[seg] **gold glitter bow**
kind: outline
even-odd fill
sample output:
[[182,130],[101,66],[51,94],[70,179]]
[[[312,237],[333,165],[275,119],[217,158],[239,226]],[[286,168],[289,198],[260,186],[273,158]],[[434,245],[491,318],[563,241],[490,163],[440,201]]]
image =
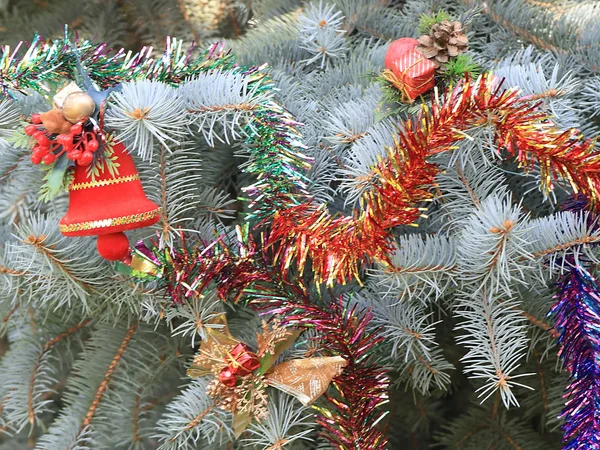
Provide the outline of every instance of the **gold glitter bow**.
[[269,325],[263,321],[262,332],[257,335],[258,351],[254,353],[244,344],[231,336],[224,315],[220,315],[206,327],[206,335],[194,360],[187,372],[190,377],[198,377],[213,373],[214,377],[207,387],[207,392],[215,401],[215,405],[234,413],[233,423],[234,433],[238,438],[254,418],[259,421],[267,416],[267,397],[265,390],[267,386],[271,386],[297,398],[305,406],[309,405],[324,393],[333,378],[339,375],[347,364],[346,360],[339,356],[329,357],[316,357],[290,360],[274,365],[279,356],[292,345],[301,332],[292,331],[277,324]]

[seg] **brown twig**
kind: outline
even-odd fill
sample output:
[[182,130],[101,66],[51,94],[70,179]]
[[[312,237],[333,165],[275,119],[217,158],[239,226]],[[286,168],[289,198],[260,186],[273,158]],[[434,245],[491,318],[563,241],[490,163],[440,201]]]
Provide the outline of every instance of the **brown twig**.
[[207,409],[192,419],[185,428],[186,431],[195,428],[204,418],[211,410],[212,412],[212,408],[207,408]]
[[137,322],[134,322],[129,328],[116,354],[110,364],[94,396],[94,398],[90,406],[82,423],[82,425],[77,435],[77,437],[89,426],[102,399],[107,389],[113,374],[122,358],[125,351],[137,328]]
[[91,322],[89,319],[81,322],[70,328],[64,332],[49,340],[42,348],[34,365],[29,383],[28,400],[28,419],[30,424],[33,425],[35,421],[34,400],[33,395],[37,373],[43,357],[49,350],[62,340],[81,329]]
[[139,414],[140,410],[141,392],[144,388],[140,388],[137,392],[134,405],[133,416],[133,435],[132,442],[134,443],[140,441],[139,430]]
[[171,442],[175,441],[183,432],[188,431],[196,427],[213,409],[213,407],[209,407],[193,418],[184,429],[171,438],[170,441]]
[[87,283],[75,275],[64,263],[54,256],[52,249],[44,245],[46,237],[45,235],[35,236],[30,234],[27,238],[22,241],[25,244],[31,245],[41,252],[45,256],[57,266],[66,274],[72,279],[76,281],[83,287],[88,290],[90,287]]
[[578,238],[572,241],[567,242],[545,250],[532,254],[534,258],[546,256],[553,253],[567,249],[574,246],[596,242],[600,241],[600,238],[592,238],[592,236],[583,236],[585,237]]
[[230,104],[223,105],[203,106],[192,109],[186,109],[190,113],[216,112],[233,111],[253,111],[259,107],[250,103],[244,102],[246,103]]
[[481,203],[479,199],[470,185],[469,181],[468,181],[463,172],[458,162],[456,164],[457,169],[457,173],[461,182],[463,185],[467,190],[471,198],[476,206],[479,207],[481,206]]
[[342,138],[342,142],[347,143],[352,143],[366,136],[370,133],[364,132],[359,132],[351,135],[340,133],[336,133],[336,137]]
[[541,363],[541,359],[539,354],[537,351],[533,351],[536,362],[536,364],[540,378],[540,390],[542,395],[543,407],[545,412],[548,411],[548,397],[547,393],[545,380],[543,368]]
[[12,174],[19,164],[28,154],[28,152],[26,152],[19,156],[14,164],[6,168],[6,170],[1,174],[0,175],[0,181],[2,181],[8,179]]
[[0,265],[0,274],[7,274],[11,275],[20,276],[24,275],[26,272],[19,271],[5,267]]
[[438,265],[434,266],[427,266],[423,267],[407,268],[399,266],[390,266],[386,267],[385,272],[388,273],[416,273],[436,271],[453,271],[458,267],[455,265],[450,266]]
[[462,444],[462,443],[468,440],[480,431],[481,431],[486,429],[490,427],[487,425],[478,425],[480,426],[476,427],[467,433],[458,441],[456,443],[453,447],[460,448]]
[[236,37],[240,37],[242,34],[241,28],[238,22],[234,12],[233,8],[229,8],[229,14],[231,21],[232,26]]
[[559,333],[550,325],[536,318],[530,314],[522,310],[520,310],[521,315],[534,325],[548,332],[554,337],[558,337]]
[[558,14],[566,12],[566,8],[560,6],[556,3],[551,1],[529,0],[525,0],[526,2],[533,6],[553,11],[553,12]]
[[7,323],[8,321],[21,305],[19,304],[21,303],[17,303],[7,314],[2,320],[2,323]]
[[548,90],[541,93],[536,94],[528,95],[520,99],[520,101],[534,101],[541,100],[547,98],[553,98],[558,97],[565,94],[567,92],[564,90],[560,90],[553,88]]
[[[512,309],[517,311],[531,323],[549,333],[554,337],[558,337],[558,333],[552,326],[521,309],[517,306],[513,306]],[[498,299],[498,303],[503,303],[503,299]]]
[[501,226],[491,228],[489,231],[494,234],[498,234],[500,236],[500,240],[497,243],[493,251],[489,252],[493,257],[489,264],[486,267],[487,271],[490,272],[497,266],[498,261],[506,243],[509,234],[511,230],[515,227],[516,223],[512,221],[507,219]]

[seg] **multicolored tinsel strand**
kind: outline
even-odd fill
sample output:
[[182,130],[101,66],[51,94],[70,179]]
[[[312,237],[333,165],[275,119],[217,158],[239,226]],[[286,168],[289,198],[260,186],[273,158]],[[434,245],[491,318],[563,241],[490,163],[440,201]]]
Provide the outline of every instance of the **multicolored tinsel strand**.
[[[303,153],[305,147],[296,128],[300,125],[291,114],[270,98],[254,110],[243,130],[247,137],[250,159],[247,165],[243,166],[243,170],[256,176],[258,181],[244,190],[251,198],[251,214],[247,220],[262,221],[269,221],[274,213],[294,205],[305,203],[309,199],[308,188],[310,181],[306,174],[311,165],[311,160]],[[272,91],[275,86],[273,81],[269,79],[262,82],[259,88],[252,91],[258,96],[266,90]]]
[[559,334],[560,356],[570,374],[570,381],[565,394],[566,403],[561,416],[565,420],[563,425],[565,450],[600,450],[600,287],[594,277],[580,264],[575,264],[562,278],[558,284],[557,300],[551,311],[555,319],[555,327]]
[[[194,58],[192,44],[186,51],[181,40],[168,37],[163,55],[157,59],[152,56],[153,47],[144,47],[136,53],[122,49],[114,52],[105,43],[95,44],[88,40],[72,39],[66,29],[62,39],[46,40],[37,34],[29,45],[20,42],[12,52],[9,46],[4,46],[0,58],[0,88],[4,95],[14,96],[15,92],[24,92],[29,89],[43,93],[49,91],[48,85],[64,78],[72,78],[80,63],[87,74],[101,89],[106,89],[124,81],[143,79],[157,80],[170,84],[177,84],[200,73],[220,68],[228,70],[233,67],[233,57],[218,42]],[[24,53],[19,54],[24,47],[28,47]]]
[[246,289],[261,282],[267,283],[271,281],[265,272],[258,270],[256,259],[259,254],[258,246],[247,232],[247,228],[237,228],[236,239],[226,240],[224,235],[210,243],[196,242],[190,249],[182,233],[180,245],[159,252],[155,246],[152,250],[162,262],[163,271],[159,281],[165,286],[168,293],[175,304],[181,304],[191,297],[200,295],[208,289],[215,287],[220,298],[224,301],[232,301],[237,303],[245,293]]

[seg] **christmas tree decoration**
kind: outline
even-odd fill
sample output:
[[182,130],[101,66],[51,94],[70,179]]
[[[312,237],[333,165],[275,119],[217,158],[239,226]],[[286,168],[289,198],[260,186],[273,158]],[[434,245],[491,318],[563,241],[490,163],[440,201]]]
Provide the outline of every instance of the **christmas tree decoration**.
[[65,118],[61,109],[53,109],[49,111],[41,114],[39,114],[39,120],[36,115],[35,121],[32,116],[32,122],[37,123],[41,122],[46,130],[48,132],[52,134],[69,134],[71,129],[72,124],[67,120]]
[[418,43],[416,50],[434,63],[437,69],[443,64],[449,62],[450,58],[458,56],[467,50],[468,46],[468,38],[463,32],[463,28],[461,23],[457,21],[441,21],[443,22],[433,24],[430,29],[428,34],[422,35],[417,39]]
[[[298,278],[293,283],[281,278],[280,271],[266,248],[257,246],[247,229],[237,228],[236,241],[225,243],[222,239],[207,245],[190,245],[185,241],[167,251],[155,245],[137,244],[130,267],[121,264],[121,271],[144,281],[152,281],[166,288],[174,304],[182,304],[189,298],[205,291],[213,284],[217,286],[222,300],[239,302],[243,297],[247,304],[261,313],[278,317],[285,328],[275,333],[266,329],[258,336],[259,350],[256,356],[236,340],[232,339],[222,316],[212,317],[209,322],[218,324],[218,330],[207,329],[208,336],[201,345],[200,352],[188,372],[192,376],[202,376],[209,370],[215,375],[210,394],[224,402],[223,406],[230,408],[240,393],[247,394],[248,390],[264,390],[260,383],[252,384],[238,377],[239,372],[253,380],[249,373],[259,360],[261,365],[256,373],[265,374],[263,384],[272,386],[296,397],[302,402],[308,404],[313,402],[317,393],[327,399],[329,404],[316,406],[319,422],[327,431],[325,436],[337,448],[343,449],[358,439],[373,450],[383,450],[387,444],[385,433],[377,426],[387,413],[382,408],[388,400],[389,381],[385,370],[371,362],[371,356],[383,339],[377,332],[368,332],[368,326],[373,317],[371,311],[360,311],[356,306],[348,310],[338,299],[326,306],[314,305],[307,296],[307,289]],[[290,328],[317,330],[321,338],[315,340],[322,352],[333,356],[286,361],[273,367],[272,371],[265,371],[264,367],[271,367],[282,350],[291,344],[284,337],[296,338],[298,334],[290,334]],[[234,425],[244,430],[252,417],[244,415]],[[336,394],[327,395],[324,391],[332,378]],[[208,357],[213,351],[213,346],[220,354],[216,357]],[[256,407],[264,412],[264,401]],[[297,377],[290,377],[289,373],[295,373]],[[280,340],[284,345],[273,343]],[[241,367],[241,357],[245,366]]]
[[[304,450],[464,449],[525,450],[599,449],[597,381],[599,163],[600,59],[599,10],[593,2],[511,0],[499,2],[464,0],[434,1],[202,0],[158,0],[151,2],[82,2],[74,8],[49,2],[10,2],[0,7],[0,302],[0,449],[66,450],[80,448]],[[198,26],[204,7],[215,12],[214,23]],[[50,38],[31,37],[31,24]],[[220,42],[203,49],[191,42]]]
[[39,164],[43,161],[45,165],[49,166],[64,155],[64,159],[75,162],[80,166],[89,166],[94,160],[101,161],[104,151],[94,155],[100,147],[99,141],[105,146],[105,135],[99,131],[98,127],[87,121],[87,117],[83,117],[79,122],[73,124],[65,118],[62,109],[54,109],[45,113],[32,115],[32,124],[25,126],[25,133],[35,139],[38,143],[32,148],[31,161],[35,164]]
[[468,48],[468,38],[464,33],[462,24],[457,21],[451,21],[449,15],[441,10],[437,14],[430,15],[424,14],[419,19],[419,30],[425,33],[417,39],[406,37],[395,40],[389,45],[384,59],[385,69],[375,80],[381,80],[384,88],[391,86],[401,93],[399,101],[403,103],[413,103],[416,98],[430,90],[436,85],[436,75],[450,84],[459,82],[467,75],[473,78],[479,74],[479,67],[472,58],[464,53]]
[[380,75],[402,93],[402,102],[412,103],[419,96],[433,88],[435,84],[434,76],[436,65],[416,50],[418,44],[417,40],[410,38],[401,38],[391,43],[385,55],[385,64],[386,70]]
[[[81,165],[75,167],[73,179],[69,187],[69,208],[59,225],[61,233],[67,236],[81,236],[98,235],[97,246],[99,254],[109,260],[121,260],[129,254],[129,243],[123,231],[150,226],[160,219],[160,208],[146,197],[137,171],[131,157],[122,143],[116,142],[110,144],[107,157],[100,162],[100,166],[93,167],[100,174],[92,176],[88,167]],[[118,166],[118,172],[110,168]]]
[[559,354],[570,374],[570,381],[565,394],[565,407],[562,411],[565,449],[593,449],[600,448],[600,425],[598,418],[600,395],[598,384],[600,377],[599,355],[600,349],[600,286],[588,270],[580,262],[574,264],[558,283],[557,289],[556,302],[551,311],[555,321],[555,329],[559,332],[558,340],[560,347]]
[[238,438],[254,418],[259,421],[267,417],[265,387],[272,386],[297,398],[306,406],[312,403],[324,393],[332,379],[340,375],[347,362],[341,357],[319,357],[291,360],[274,365],[278,357],[291,346],[299,333],[288,330],[277,324],[268,325],[263,321],[263,332],[257,336],[259,346],[256,353],[252,352],[247,345],[236,340],[229,333],[224,315],[214,319],[224,327],[223,331],[217,331],[213,328],[207,329],[207,335],[202,341],[199,351],[187,373],[194,378],[212,373],[216,376],[207,387],[209,395],[214,398],[218,406],[233,413],[234,435]]
[[[55,177],[59,178],[61,174],[66,176],[66,168],[70,166],[75,162],[79,165],[88,166],[95,160],[100,164],[104,156],[104,151],[96,152],[99,148],[106,146],[106,135],[97,122],[103,122],[103,113],[94,114],[97,108],[95,102],[91,96],[81,91],[75,83],[72,82],[55,94],[53,101],[55,108],[44,113],[31,115],[31,124],[25,127],[25,133],[35,139],[38,143],[33,148],[31,159],[34,164],[39,164],[43,158],[45,164],[49,166],[62,157],[62,164],[56,164],[60,168]],[[106,98],[106,94],[96,92],[100,99]]]
[[381,450],[387,447],[388,441],[385,432],[377,425],[387,414],[382,408],[388,401],[389,380],[386,371],[370,361],[370,355],[383,339],[380,335],[367,332],[369,324],[373,317],[371,311],[360,311],[355,307],[349,309],[344,307],[343,302],[335,302],[327,308],[312,304],[304,298],[298,301],[283,301],[273,296],[263,305],[271,312],[285,318],[284,323],[293,326],[301,326],[314,329],[323,334],[323,347],[337,352],[348,364],[335,383],[338,396],[327,397],[334,408],[320,408],[321,415],[317,421],[325,428],[327,439],[337,448],[352,447],[358,441],[370,449]]
[[94,100],[87,94],[83,92],[72,92],[65,97],[62,107],[62,112],[65,119],[74,124],[79,122],[88,117],[92,116],[96,108]]
[[[25,126],[25,133],[38,141],[32,150],[31,159],[34,164],[43,163],[50,168],[46,186],[51,196],[56,195],[66,183],[70,196],[69,209],[58,225],[60,230],[67,237],[97,235],[97,248],[100,255],[107,260],[121,260],[129,256],[129,242],[123,231],[150,226],[160,219],[160,208],[145,196],[138,173],[132,159],[124,145],[106,134],[100,125],[104,123],[104,111],[98,108],[94,99],[71,83],[55,95],[53,103],[59,107],[45,113],[32,115],[32,124]],[[94,89],[90,91],[102,101],[111,91],[101,92]]]

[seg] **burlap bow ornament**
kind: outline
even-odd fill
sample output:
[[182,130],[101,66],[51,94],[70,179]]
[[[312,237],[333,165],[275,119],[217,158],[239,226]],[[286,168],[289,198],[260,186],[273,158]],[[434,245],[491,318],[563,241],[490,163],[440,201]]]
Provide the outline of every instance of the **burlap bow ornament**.
[[342,372],[348,362],[341,357],[315,357],[290,360],[274,365],[280,355],[293,344],[302,331],[292,331],[276,324],[269,326],[264,320],[262,333],[257,334],[258,351],[253,353],[247,345],[231,337],[224,314],[220,315],[206,329],[206,335],[201,344],[199,351],[187,372],[190,377],[199,377],[211,374],[215,376],[207,388],[207,393],[214,399],[217,406],[232,412],[234,435],[238,438],[253,419],[260,420],[266,417],[268,397],[265,391],[267,386],[271,386],[297,398],[303,405],[309,405],[324,393],[332,380]]

